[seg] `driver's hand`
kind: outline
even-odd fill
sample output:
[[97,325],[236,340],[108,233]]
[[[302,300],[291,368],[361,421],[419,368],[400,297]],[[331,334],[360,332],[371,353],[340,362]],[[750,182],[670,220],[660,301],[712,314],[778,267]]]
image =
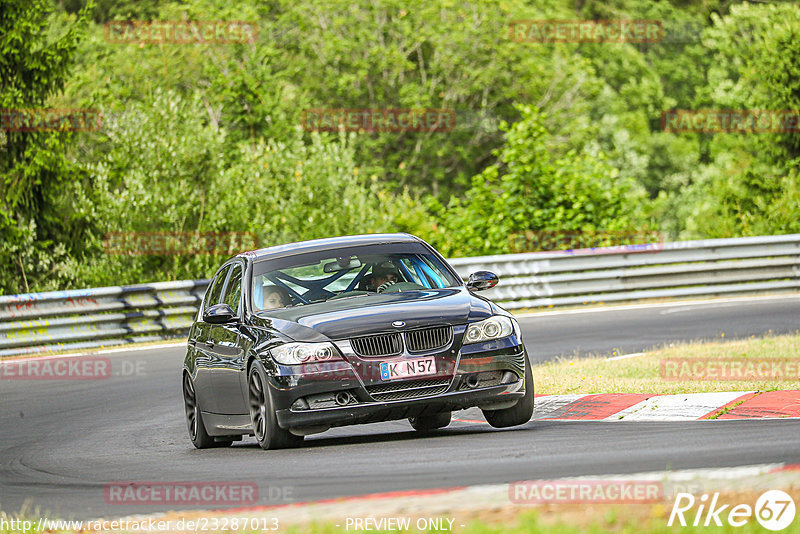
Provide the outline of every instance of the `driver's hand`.
[[390,280],[380,285],[377,289],[377,293],[381,293],[383,292],[389,287],[397,283],[397,281],[393,279],[390,279]]

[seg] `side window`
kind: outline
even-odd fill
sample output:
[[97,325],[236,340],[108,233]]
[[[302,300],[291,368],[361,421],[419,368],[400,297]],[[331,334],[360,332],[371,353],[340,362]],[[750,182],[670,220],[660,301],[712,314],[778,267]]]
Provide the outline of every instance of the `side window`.
[[203,304],[203,309],[205,310],[214,305],[219,303],[219,301],[226,278],[230,268],[226,267],[217,274],[206,294]]
[[240,264],[234,264],[230,275],[228,281],[223,298],[223,302],[229,305],[234,312],[238,314],[239,308],[239,303],[241,295],[242,277],[242,268]]

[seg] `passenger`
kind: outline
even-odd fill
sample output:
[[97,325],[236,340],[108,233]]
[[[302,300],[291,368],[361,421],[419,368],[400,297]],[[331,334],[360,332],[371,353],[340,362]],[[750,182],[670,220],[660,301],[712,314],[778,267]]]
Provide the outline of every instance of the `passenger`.
[[263,287],[263,304],[262,309],[267,310],[280,308],[288,306],[292,301],[288,291],[284,288],[273,285]]

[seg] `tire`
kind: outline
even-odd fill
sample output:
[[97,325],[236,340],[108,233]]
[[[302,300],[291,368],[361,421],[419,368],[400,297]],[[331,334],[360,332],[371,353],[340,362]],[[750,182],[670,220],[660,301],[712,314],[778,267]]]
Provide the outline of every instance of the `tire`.
[[288,431],[279,427],[275,412],[272,406],[268,386],[267,375],[262,364],[256,360],[252,365],[248,374],[248,404],[255,437],[260,447],[265,450],[285,448],[297,445],[303,441],[303,436],[295,436]]
[[499,428],[504,428],[521,425],[529,422],[533,415],[534,407],[534,386],[531,367],[526,354],[525,369],[525,386],[526,390],[523,398],[519,400],[517,404],[509,408],[498,410],[482,410],[483,414],[487,421],[492,427]]
[[414,429],[421,432],[430,431],[448,426],[451,421],[451,411],[430,415],[426,415],[409,418],[409,422]]
[[199,449],[231,446],[232,441],[218,441],[207,433],[202,417],[202,413],[198,405],[196,392],[191,378],[188,373],[184,373],[183,382],[183,392],[186,420],[190,439],[195,447]]

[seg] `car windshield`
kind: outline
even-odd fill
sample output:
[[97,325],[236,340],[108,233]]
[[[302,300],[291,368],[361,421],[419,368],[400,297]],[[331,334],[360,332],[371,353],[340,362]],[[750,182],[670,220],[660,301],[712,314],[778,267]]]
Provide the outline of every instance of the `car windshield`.
[[328,300],[388,292],[423,290],[460,286],[461,282],[441,260],[426,247],[418,243],[372,245],[335,249],[261,261],[254,264],[252,282],[253,307],[258,311],[323,302]]

